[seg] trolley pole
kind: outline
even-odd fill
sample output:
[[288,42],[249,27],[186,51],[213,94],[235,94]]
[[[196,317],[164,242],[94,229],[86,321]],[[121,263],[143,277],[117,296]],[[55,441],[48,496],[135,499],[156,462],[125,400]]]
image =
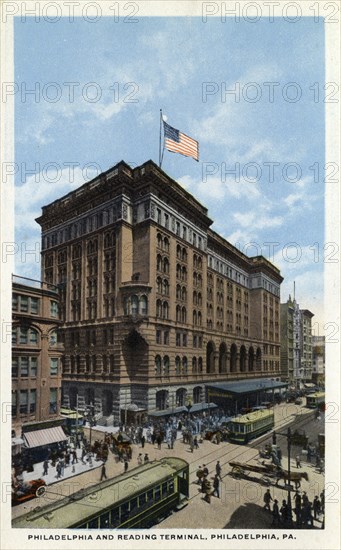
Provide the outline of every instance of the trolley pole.
[[288,456],[288,521],[289,527],[292,527],[292,512],[291,493],[291,467],[290,463],[291,455],[291,430],[289,426],[287,433]]

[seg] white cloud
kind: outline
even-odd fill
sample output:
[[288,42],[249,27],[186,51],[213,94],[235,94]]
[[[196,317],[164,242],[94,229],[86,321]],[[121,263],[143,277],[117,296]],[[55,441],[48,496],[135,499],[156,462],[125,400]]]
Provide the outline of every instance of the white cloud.
[[250,227],[253,229],[257,229],[261,230],[267,228],[275,227],[279,227],[283,225],[284,219],[283,217],[263,214],[259,212],[248,212],[244,213],[240,212],[234,213],[233,216],[234,220],[242,227]]

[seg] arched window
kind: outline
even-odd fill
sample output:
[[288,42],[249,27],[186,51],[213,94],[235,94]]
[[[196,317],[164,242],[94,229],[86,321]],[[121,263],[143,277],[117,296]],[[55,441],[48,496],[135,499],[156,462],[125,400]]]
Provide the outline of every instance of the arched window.
[[139,301],[137,296],[135,295],[134,294],[131,298],[131,313],[132,315],[136,315],[138,312],[138,303]]
[[185,307],[182,307],[181,316],[181,321],[182,323],[186,323],[187,321],[187,312]]
[[147,301],[147,297],[143,295],[143,296],[140,297],[139,304],[139,313],[142,315],[146,315],[147,313],[147,307],[148,303]]
[[160,248],[162,248],[162,237],[160,233],[158,233],[157,236],[157,246]]
[[182,359],[182,373],[185,375],[187,375],[188,371],[188,363],[187,358],[185,355]]
[[156,355],[155,360],[155,374],[156,376],[160,376],[161,374],[161,359],[160,355]]
[[161,277],[157,277],[157,292],[161,294],[162,292],[162,281]]
[[197,297],[197,303],[199,307],[202,306],[202,295],[199,291]]
[[197,371],[197,359],[198,358],[194,357],[192,359],[192,372],[194,375]]
[[179,356],[176,356],[175,361],[175,373],[176,375],[180,375],[181,361]]
[[167,296],[169,296],[169,283],[167,279],[164,279],[163,282],[163,294]]
[[169,316],[169,307],[167,302],[163,302],[163,318],[167,320]]
[[164,239],[164,250],[167,252],[169,252],[169,240],[166,236]]
[[164,258],[163,261],[163,272],[166,274],[170,273],[169,272],[169,263],[168,258]]
[[179,301],[181,298],[181,286],[178,284],[176,287],[176,297]]
[[188,280],[187,279],[187,270],[185,266],[183,266],[181,272],[181,279],[184,281]]
[[181,299],[184,301],[186,301],[187,297],[187,292],[186,287],[183,286],[181,292]]
[[176,250],[176,257],[179,259],[181,259],[181,247],[178,243]]
[[176,320],[177,322],[181,322],[181,309],[179,305],[177,305],[176,308]]
[[202,315],[200,311],[198,313],[198,326],[201,326],[202,324]]
[[195,290],[193,293],[193,304],[196,305],[197,305],[197,293]]
[[161,255],[158,254],[157,257],[157,269],[158,271],[162,271],[162,259]]
[[169,369],[170,361],[169,363],[169,358],[166,354],[163,359],[163,374],[166,376],[170,375],[169,374]]
[[196,327],[197,323],[197,313],[195,309],[193,312],[193,325],[195,325]]
[[181,258],[183,261],[187,261],[187,253],[186,248],[182,248],[181,257]]
[[181,279],[181,265],[179,264],[177,264],[176,269],[176,277],[179,279]]
[[160,318],[162,317],[162,304],[161,300],[157,300],[156,305],[156,316]]
[[198,372],[201,373],[202,373],[202,370],[203,362],[201,357],[199,357],[198,362]]

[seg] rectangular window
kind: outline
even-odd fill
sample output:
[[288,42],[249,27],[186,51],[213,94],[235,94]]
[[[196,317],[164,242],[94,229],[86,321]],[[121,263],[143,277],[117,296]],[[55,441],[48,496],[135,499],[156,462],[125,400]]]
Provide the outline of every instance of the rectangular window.
[[181,333],[176,333],[176,346],[181,346]]
[[28,333],[27,329],[23,328],[20,328],[20,332],[19,341],[20,344],[27,344],[28,338]]
[[183,346],[186,347],[187,345],[187,334],[183,334]]
[[20,299],[20,312],[26,313],[27,311],[28,313],[28,297],[26,296],[21,296]]
[[30,357],[30,376],[32,377],[36,377],[37,375],[37,370],[38,358],[36,357]]
[[28,410],[28,391],[26,390],[20,390],[20,413],[23,414],[27,414]]
[[30,344],[38,345],[38,335],[37,331],[36,331],[32,329],[30,331],[30,336],[29,340]]
[[157,344],[161,344],[161,330],[156,330],[156,342]]
[[18,392],[14,391],[12,393],[12,417],[15,417],[17,414],[17,393]]
[[31,314],[37,314],[38,312],[38,306],[39,302],[37,298],[31,298],[30,301],[30,310]]
[[51,301],[50,304],[50,311],[51,317],[56,318],[58,317],[58,303],[54,301]]
[[23,377],[28,377],[28,373],[29,359],[28,357],[21,357],[19,358],[20,364],[20,376]]
[[164,334],[164,345],[168,345],[169,343],[169,331],[165,331]]
[[197,346],[197,336],[195,335],[193,335],[193,347],[196,348]]
[[29,408],[30,413],[35,413],[36,409],[36,389],[31,389],[30,391]]
[[57,393],[58,389],[56,388],[50,388],[50,403],[49,410],[50,414],[54,414],[57,413]]
[[18,357],[13,357],[12,360],[12,378],[17,378],[18,376]]
[[58,373],[58,358],[50,358],[50,375],[52,376],[56,376]]
[[18,307],[18,296],[17,294],[13,294],[12,299],[12,309],[15,311],[17,311]]

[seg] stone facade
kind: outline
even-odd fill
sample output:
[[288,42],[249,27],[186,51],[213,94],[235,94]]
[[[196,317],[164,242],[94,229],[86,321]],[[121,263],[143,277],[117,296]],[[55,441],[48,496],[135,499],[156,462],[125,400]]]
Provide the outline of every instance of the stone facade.
[[280,286],[282,279],[279,270],[262,256],[247,257],[211,229],[207,209],[151,161],[133,169],[122,162],[66,196],[43,208],[42,216],[37,220],[42,228],[42,276],[46,282],[57,284],[61,287],[62,334],[65,347],[63,386],[65,404],[75,407],[77,398],[85,405],[94,402],[96,414],[111,415],[118,419],[126,409],[144,411],[181,406],[189,400],[197,403],[205,400],[205,382],[264,377],[280,376]]
[[13,275],[12,316],[13,320],[12,325],[12,419],[13,429],[20,431],[22,424],[26,422],[41,421],[58,417],[61,399],[61,377],[62,372],[61,363],[63,347],[58,341],[57,330],[60,324],[58,308],[59,298],[58,289],[54,286]]
[[287,380],[294,386],[299,388],[306,382],[311,382],[312,378],[312,331],[311,320],[314,314],[305,309],[300,309],[299,304],[289,296],[288,302],[281,304],[281,373],[283,378]]

